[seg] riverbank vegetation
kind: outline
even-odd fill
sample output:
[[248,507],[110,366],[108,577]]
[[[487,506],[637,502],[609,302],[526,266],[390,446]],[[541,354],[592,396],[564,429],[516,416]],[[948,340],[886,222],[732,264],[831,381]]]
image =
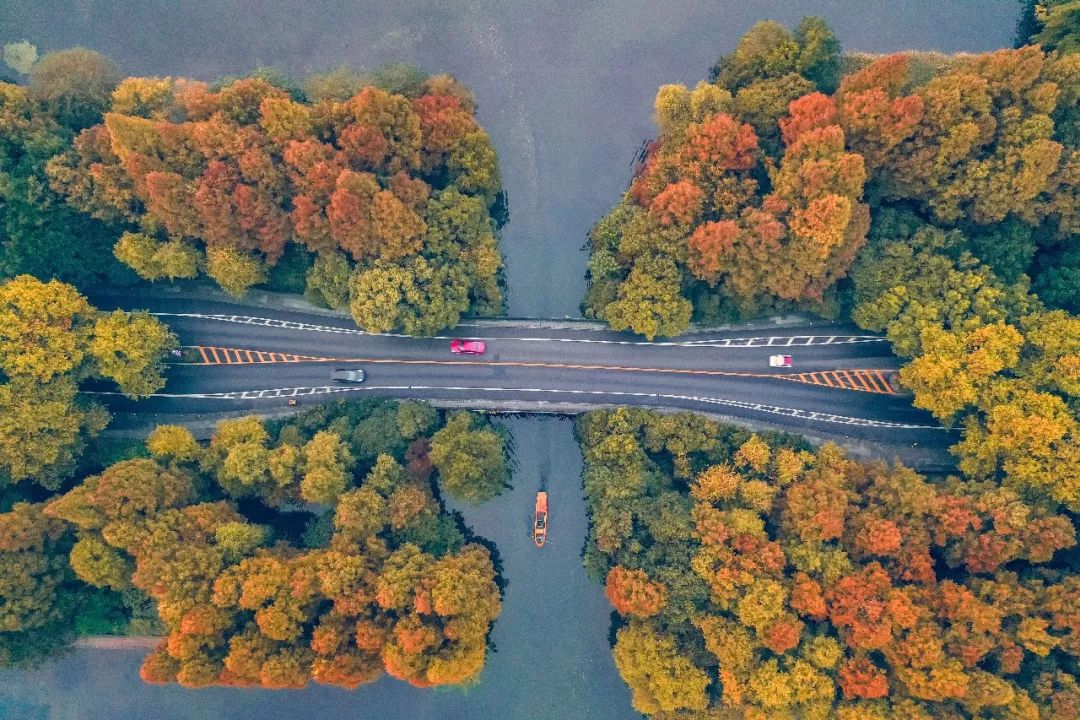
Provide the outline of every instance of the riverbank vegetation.
[[850,273],[853,262],[868,251],[866,234],[898,212],[910,213],[922,223],[956,235],[957,252],[965,251],[1007,286],[1030,280],[1045,306],[1077,312],[1078,269],[1076,171],[1080,158],[1080,136],[1077,132],[1080,61],[1065,48],[1047,52],[1035,45],[977,55],[935,56],[928,61],[916,54],[842,57],[835,37],[820,19],[806,17],[793,33],[773,22],[758,23],[712,70],[710,83],[662,86],[655,99],[658,136],[648,147],[623,200],[592,229],[586,314],[649,337],[679,334],[693,319],[714,322],[798,308],[835,318],[852,312]]
[[438,487],[463,489],[461,447],[497,445],[479,471],[505,485],[507,468],[503,437],[481,417],[462,412],[446,418],[425,403],[370,400],[323,405],[284,421],[264,423],[253,417],[222,421],[208,444],[199,443],[181,426],[158,426],[139,451],[40,503],[18,503],[0,517],[0,643],[8,663],[56,650],[57,638],[70,640],[72,632],[56,632],[74,608],[95,600],[127,620],[133,599],[155,611],[168,637],[144,662],[141,675],[148,682],[281,688],[305,686],[310,680],[352,688],[387,673],[418,686],[457,684],[475,678],[484,665],[488,631],[501,606],[495,559],[441,503]]
[[497,315],[503,307],[496,219],[505,208],[496,156],[489,138],[476,121],[472,93],[449,75],[427,76],[403,65],[364,75],[344,69],[310,78],[304,87],[269,69],[209,84],[183,78],[121,77],[114,64],[96,53],[79,49],[49,54],[28,64],[25,48],[12,46],[13,63],[29,71],[27,86],[0,83],[0,170],[6,181],[0,184],[0,272],[62,279],[81,285],[207,278],[237,297],[255,285],[302,293],[322,305],[350,309],[358,324],[368,330],[429,334],[456,323],[462,314]]
[[1013,488],[961,478],[930,480],[900,465],[851,462],[833,445],[812,452],[800,439],[779,435],[758,435],[688,414],[668,415],[623,408],[580,417],[578,431],[586,463],[584,481],[591,523],[584,561],[590,574],[602,583],[617,614],[613,657],[639,711],[658,718],[839,718],[843,720],[1000,717],[1047,720],[1074,716],[1080,699],[1076,678],[1080,632],[1076,611],[1080,598],[1074,517],[1027,499]]

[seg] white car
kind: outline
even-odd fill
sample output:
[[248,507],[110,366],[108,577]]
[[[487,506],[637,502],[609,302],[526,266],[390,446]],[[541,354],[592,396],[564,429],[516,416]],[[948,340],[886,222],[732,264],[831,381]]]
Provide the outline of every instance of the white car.
[[788,355],[769,355],[769,367],[792,367],[792,356]]

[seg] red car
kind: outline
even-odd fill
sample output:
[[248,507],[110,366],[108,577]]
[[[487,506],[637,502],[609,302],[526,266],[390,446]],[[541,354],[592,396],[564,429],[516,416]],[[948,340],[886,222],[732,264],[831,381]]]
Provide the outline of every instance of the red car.
[[486,347],[485,342],[477,340],[452,339],[450,346],[450,351],[455,354],[477,355],[481,355],[485,353]]

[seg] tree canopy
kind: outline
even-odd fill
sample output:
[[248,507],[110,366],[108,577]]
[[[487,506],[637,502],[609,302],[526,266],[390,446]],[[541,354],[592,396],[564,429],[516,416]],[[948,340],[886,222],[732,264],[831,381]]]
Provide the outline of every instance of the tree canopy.
[[110,380],[128,397],[148,396],[163,387],[164,357],[177,346],[177,340],[164,324],[146,313],[100,312],[71,286],[54,280],[45,283],[26,274],[0,283],[0,368],[7,382],[0,384],[0,482],[13,483],[31,479],[53,490],[73,470],[87,440],[101,432],[109,420],[106,411],[77,394],[80,382],[97,378]]
[[351,306],[357,323],[369,330],[405,329],[409,333],[430,334],[457,321],[464,312],[489,313],[501,311],[500,258],[491,211],[502,191],[496,155],[486,134],[475,120],[472,94],[452,78],[398,67],[363,79],[334,75],[315,80],[312,101],[278,72],[264,71],[210,85],[181,78],[130,77],[118,82],[94,123],[82,124],[69,149],[48,161],[49,186],[74,209],[119,230],[114,256],[145,280],[193,278],[202,270],[225,291],[241,297],[251,286],[264,283],[290,246],[317,256],[308,273],[308,297],[335,307]]
[[723,718],[1065,718],[1080,696],[1073,674],[1077,655],[1075,611],[1080,580],[1065,554],[1077,546],[1073,517],[1027,499],[1013,487],[952,477],[934,482],[900,465],[853,462],[829,444],[814,452],[793,437],[753,435],[687,414],[672,416],[621,408],[590,413],[578,420],[591,528],[584,561],[591,574],[606,581],[607,596],[619,616],[613,653],[618,670],[631,689],[635,709],[654,717]]
[[[1076,170],[1080,157],[1079,107],[1080,65],[1067,49],[1032,46],[945,59],[930,66],[913,53],[841,59],[837,39],[820,18],[805,18],[793,33],[771,20],[754,25],[731,55],[719,59],[707,84],[661,86],[655,98],[657,137],[648,146],[622,201],[590,232],[589,288],[583,307],[586,314],[649,337],[680,334],[693,319],[714,322],[798,308],[834,318],[842,309],[843,283],[863,250],[872,223],[895,209],[915,212],[922,222],[943,232],[961,232],[962,246],[1007,284],[1029,278],[1050,307],[1076,310],[1077,220]],[[1038,6],[1049,32],[1074,14],[1072,2]]]
[[[140,675],[149,683],[303,688],[311,680],[353,689],[386,673],[420,687],[468,682],[484,667],[489,628],[501,608],[496,571],[487,548],[468,540],[461,522],[443,511],[437,488],[442,472],[427,458],[445,424],[438,412],[424,404],[376,400],[322,406],[290,419],[266,424],[253,417],[222,421],[208,445],[197,442],[189,431],[177,426],[159,426],[146,441],[149,456],[118,461],[39,505],[19,504],[0,516],[0,663],[9,664],[55,650],[74,635],[62,626],[72,609],[95,595],[145,597],[168,633],[160,647],[145,660]],[[361,424],[387,415],[400,442],[390,454],[371,446]],[[453,432],[485,433],[482,420],[458,414]],[[501,472],[506,473],[501,437],[495,433]]]

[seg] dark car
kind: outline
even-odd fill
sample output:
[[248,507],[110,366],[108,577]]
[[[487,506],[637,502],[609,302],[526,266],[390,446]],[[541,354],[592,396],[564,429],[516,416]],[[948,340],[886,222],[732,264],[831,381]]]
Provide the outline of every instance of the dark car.
[[366,376],[364,370],[358,368],[352,369],[343,369],[339,368],[332,371],[332,379],[336,382],[342,383],[359,384],[364,382]]

